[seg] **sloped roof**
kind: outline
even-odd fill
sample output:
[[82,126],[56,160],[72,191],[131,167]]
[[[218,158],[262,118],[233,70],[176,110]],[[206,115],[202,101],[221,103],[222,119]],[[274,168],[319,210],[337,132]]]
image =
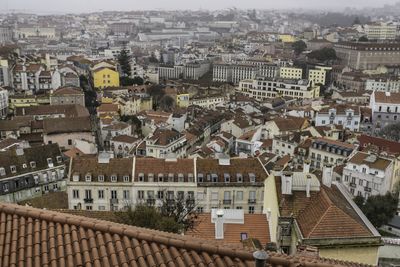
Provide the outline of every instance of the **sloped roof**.
[[43,125],[44,133],[49,134],[69,133],[78,132],[90,132],[92,131],[90,119],[89,117],[81,117],[77,118],[57,118],[45,119]]
[[216,240],[215,237],[215,224],[211,222],[211,213],[198,214],[194,224],[194,228],[186,233],[188,235],[192,235],[192,236],[219,242],[222,243],[237,244],[241,244],[241,233],[247,233],[248,237],[257,239],[263,244],[270,243],[270,236],[268,222],[265,214],[244,214],[244,224],[234,224],[224,223],[224,239]]

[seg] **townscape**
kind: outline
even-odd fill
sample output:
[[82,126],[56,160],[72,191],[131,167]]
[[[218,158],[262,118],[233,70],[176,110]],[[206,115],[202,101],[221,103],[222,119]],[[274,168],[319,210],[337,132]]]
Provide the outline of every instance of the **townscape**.
[[0,14],[0,266],[302,266],[306,267],[353,266],[400,266],[400,2],[374,9],[352,8],[342,12],[327,11],[243,9],[203,10],[110,11],[46,15],[13,11]]

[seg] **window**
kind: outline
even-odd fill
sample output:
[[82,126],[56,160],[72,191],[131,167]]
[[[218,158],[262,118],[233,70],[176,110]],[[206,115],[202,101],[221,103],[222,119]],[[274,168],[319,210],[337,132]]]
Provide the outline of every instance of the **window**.
[[198,182],[201,183],[203,182],[204,177],[202,173],[198,173]]
[[243,200],[243,191],[237,191],[236,194],[236,200],[241,201]]
[[184,175],[181,173],[179,173],[178,176],[178,180],[180,183],[184,182]]
[[189,173],[188,176],[188,182],[191,183],[194,181],[194,177],[192,173]]
[[16,166],[12,165],[13,166],[10,166],[11,173],[16,173],[17,169],[16,171]]
[[158,191],[157,194],[157,198],[159,199],[163,199],[164,197],[164,191]]
[[163,174],[158,174],[158,182],[163,182]]
[[124,182],[129,182],[129,175],[125,175],[123,178]]
[[249,194],[249,199],[252,200],[256,200],[256,191],[250,191]]
[[204,193],[202,192],[197,192],[197,199],[200,200],[204,200]]
[[138,199],[144,199],[144,191],[143,190],[139,190],[138,193]]
[[224,200],[231,200],[231,192],[229,191],[224,191]]
[[30,164],[31,168],[36,168],[36,162],[35,161],[31,161]]
[[92,199],[92,191],[90,190],[85,190],[85,199],[90,200]]
[[345,175],[345,182],[348,182],[349,180],[349,176],[347,175]]
[[362,186],[363,186],[363,180],[361,178],[359,181],[359,185]]
[[237,181],[238,183],[242,183],[243,182],[243,178],[242,174],[239,173],[235,176],[237,177]]
[[139,173],[138,178],[139,182],[144,182],[144,173]]
[[227,173],[225,173],[224,176],[224,181],[225,183],[229,183],[230,181],[230,175]]
[[92,206],[86,206],[86,210],[92,210]]
[[117,176],[115,175],[111,175],[111,182],[117,182]]
[[104,182],[104,175],[98,175],[98,181],[100,182]]
[[49,158],[48,157],[47,162],[49,166],[49,167],[53,167],[53,162],[51,158]]
[[62,157],[60,156],[58,156],[56,157],[57,163],[61,163],[62,161]]
[[24,163],[22,166],[24,170],[25,169],[27,168],[27,164]]
[[72,144],[72,140],[70,139],[68,139],[68,145],[71,146]]
[[255,212],[255,207],[253,206],[249,206],[249,214],[254,214]]
[[105,206],[98,206],[98,210],[100,211],[104,211],[105,210]]
[[98,190],[98,199],[104,199],[104,190]]
[[365,173],[366,173],[366,168],[362,168],[362,172]]
[[154,191],[147,191],[147,198],[150,199],[154,199]]
[[154,174],[153,173],[149,173],[148,176],[148,182],[154,182]]
[[174,174],[170,173],[168,175],[168,182],[174,182]]
[[91,178],[92,178],[91,174],[87,174],[85,177],[85,181],[87,182],[91,182]]
[[74,190],[72,191],[73,195],[74,200],[75,199],[79,199],[79,190]]
[[249,177],[250,183],[255,183],[256,179],[255,174],[253,173],[249,173]]
[[130,198],[130,191],[128,190],[124,190],[123,193],[123,197],[126,201],[127,200]]
[[111,190],[111,199],[117,199],[118,198],[117,195],[117,191],[115,190]]
[[197,212],[199,213],[203,213],[203,207],[197,207]]
[[212,192],[211,195],[211,200],[218,200],[218,192]]
[[6,175],[5,169],[2,167],[0,169],[0,175],[2,176]]

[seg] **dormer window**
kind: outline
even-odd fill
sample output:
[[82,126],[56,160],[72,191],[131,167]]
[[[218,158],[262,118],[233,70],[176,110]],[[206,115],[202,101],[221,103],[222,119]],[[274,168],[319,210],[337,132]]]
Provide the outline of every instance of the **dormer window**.
[[48,158],[47,161],[49,167],[53,167],[53,162],[51,158]]
[[188,182],[191,183],[194,181],[194,177],[192,173],[189,173],[188,176]]
[[154,174],[153,173],[149,173],[148,176],[148,182],[154,182]]
[[98,182],[104,182],[104,175],[98,175]]
[[198,173],[198,182],[202,183],[204,181],[204,177],[202,173]]
[[30,164],[31,168],[36,168],[36,162],[35,161],[31,161]]
[[217,183],[218,181],[218,175],[216,174],[211,174],[212,181],[213,183]]
[[12,165],[13,166],[10,166],[11,173],[16,173],[17,171],[16,166]]
[[249,173],[249,177],[250,183],[255,183],[256,179],[255,174],[253,173]]
[[163,174],[158,174],[158,182],[163,182]]
[[139,173],[138,178],[139,182],[144,182],[144,173]]
[[5,176],[6,175],[5,168],[1,167],[0,170],[0,174],[1,176]]
[[74,174],[73,177],[72,176],[74,182],[78,182],[80,178],[80,175],[78,174]]
[[2,188],[4,192],[8,192],[9,190],[9,184],[7,183],[5,183],[1,186],[4,188]]
[[111,182],[117,182],[117,176],[115,175],[111,175]]
[[174,182],[174,174],[170,173],[168,175],[168,182]]
[[230,181],[230,175],[228,173],[224,173],[224,181],[225,183],[229,183]]
[[178,182],[183,183],[184,181],[184,175],[181,173],[179,173],[178,176]]
[[91,182],[92,178],[91,174],[86,174],[85,177],[85,181],[87,182]]
[[23,169],[26,169],[27,168],[27,164],[25,163],[22,165]]
[[57,163],[61,163],[62,161],[62,157],[60,156],[58,156],[56,157]]
[[242,183],[243,182],[243,178],[242,174],[238,173],[236,175],[237,181],[238,183]]
[[124,177],[123,175],[123,181],[125,182],[129,182],[129,175],[125,175]]

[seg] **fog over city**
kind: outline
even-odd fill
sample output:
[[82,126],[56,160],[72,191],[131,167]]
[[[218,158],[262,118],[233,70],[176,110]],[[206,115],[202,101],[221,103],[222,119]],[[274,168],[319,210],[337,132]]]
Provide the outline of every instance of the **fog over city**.
[[297,1],[295,0],[283,0],[279,1],[265,0],[221,0],[215,1],[211,0],[195,1],[172,0],[168,1],[154,0],[143,1],[135,0],[117,0],[113,1],[99,0],[87,0],[83,1],[77,0],[64,1],[42,0],[0,0],[0,12],[15,11],[19,11],[45,13],[65,13],[72,12],[76,13],[102,11],[109,10],[139,10],[162,9],[166,10],[183,9],[219,9],[235,7],[245,9],[259,8],[262,9],[270,9],[274,8],[285,9],[301,8],[308,9],[335,9],[340,10],[346,7],[360,8],[367,7],[379,7],[385,4],[392,4],[397,1],[391,0],[382,0],[378,1],[372,0],[344,0],[330,1],[308,0]]

